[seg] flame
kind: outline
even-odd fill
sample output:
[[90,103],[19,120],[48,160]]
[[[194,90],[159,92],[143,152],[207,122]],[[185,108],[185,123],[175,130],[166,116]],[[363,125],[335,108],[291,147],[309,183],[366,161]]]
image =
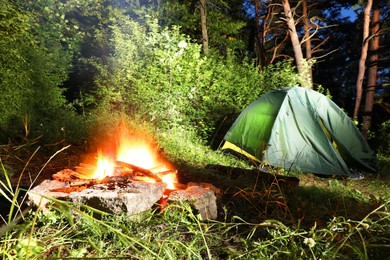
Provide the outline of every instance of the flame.
[[108,156],[103,154],[101,150],[98,150],[98,159],[96,168],[95,172],[93,176],[94,179],[102,179],[108,176],[112,176],[114,174],[115,166],[114,162]]
[[159,164],[156,157],[155,151],[152,151],[152,148],[146,141],[142,140],[132,139],[134,140],[129,139],[130,137],[123,136],[120,140],[119,148],[117,152],[117,160],[138,166],[147,169],[153,168]]
[[[160,177],[167,185],[167,189],[175,189],[175,183],[177,183],[177,172],[174,166],[162,157],[157,150],[157,146],[151,138],[146,138],[145,134],[135,133],[130,133],[127,127],[122,126],[118,128],[116,137],[115,148],[116,152],[114,152],[115,156],[109,156],[108,153],[103,153],[102,150],[98,150],[98,158],[95,170],[92,177],[94,179],[102,179],[108,176],[113,176],[115,172],[115,161],[120,161],[140,167],[148,170]],[[150,182],[155,182],[154,179],[142,176],[137,176],[137,180],[140,180]]]
[[163,176],[160,176],[163,181],[163,182],[167,183],[167,185],[166,189],[174,190],[176,187],[175,188],[175,183],[177,183],[176,176],[176,174],[170,173]]

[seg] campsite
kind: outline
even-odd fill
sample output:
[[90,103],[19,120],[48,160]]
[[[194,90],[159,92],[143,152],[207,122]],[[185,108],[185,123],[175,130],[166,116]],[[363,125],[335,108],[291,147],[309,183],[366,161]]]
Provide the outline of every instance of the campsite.
[[0,229],[1,255],[3,259],[388,259],[390,254],[390,115],[388,24],[389,10],[384,0],[350,1],[273,0],[269,1],[168,0],[154,1],[114,0],[1,0],[0,5],[0,179]]

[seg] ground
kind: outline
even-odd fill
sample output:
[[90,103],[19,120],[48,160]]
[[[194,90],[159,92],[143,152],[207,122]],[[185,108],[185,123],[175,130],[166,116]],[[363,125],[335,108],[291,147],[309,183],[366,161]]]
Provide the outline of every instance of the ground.
[[[232,215],[238,215],[250,221],[258,221],[262,219],[275,218],[287,223],[296,223],[298,220],[307,225],[326,223],[333,217],[338,216],[355,219],[360,219],[372,211],[382,203],[390,198],[390,161],[379,160],[377,173],[366,173],[363,180],[351,180],[344,178],[326,177],[320,177],[310,174],[293,174],[292,179],[299,178],[299,185],[274,178],[281,175],[276,169],[271,175],[257,170],[250,171],[242,169],[233,171],[227,167],[223,168],[209,167],[195,167],[184,162],[177,162],[180,183],[192,182],[208,182],[221,189],[221,193],[218,202],[221,210],[226,207]],[[51,152],[37,150],[33,153],[29,150],[17,149],[3,151],[2,160],[12,177],[11,179],[14,186],[18,183],[25,188],[29,188],[32,182],[38,183],[45,179],[51,179],[52,174],[66,168],[73,169],[89,156],[88,152],[79,147],[70,147],[60,152],[58,148],[53,147]],[[20,172],[24,173],[20,178]],[[227,217],[221,215],[221,219]]]

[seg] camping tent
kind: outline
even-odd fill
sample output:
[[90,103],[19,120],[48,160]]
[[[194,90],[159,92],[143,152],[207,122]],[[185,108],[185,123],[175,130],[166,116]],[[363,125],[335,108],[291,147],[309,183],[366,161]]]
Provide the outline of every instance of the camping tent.
[[268,163],[269,165],[319,174],[352,176],[351,169],[375,171],[375,155],[351,119],[333,102],[325,96],[313,90],[297,87],[272,91],[260,97],[249,105],[239,116],[225,135],[222,150],[233,150],[255,161]]

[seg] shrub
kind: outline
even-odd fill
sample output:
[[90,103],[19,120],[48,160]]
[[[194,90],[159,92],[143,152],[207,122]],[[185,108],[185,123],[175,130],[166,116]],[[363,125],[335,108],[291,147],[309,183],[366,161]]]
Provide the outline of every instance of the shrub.
[[127,17],[119,19],[112,19],[122,22],[111,26],[113,35],[111,43],[114,52],[109,58],[107,64],[96,64],[101,73],[97,79],[99,87],[98,107],[105,107],[143,118],[166,130],[179,125],[196,129],[201,136],[206,137],[215,129],[217,123],[226,116],[239,111],[266,89],[261,87],[261,75],[249,60],[241,63],[231,58],[222,58],[218,56],[201,56],[201,45],[192,43],[189,38],[179,32],[179,27],[161,30],[155,21],[149,21],[148,33],[144,35],[145,30]]
[[64,17],[66,11],[63,4],[53,1],[48,2],[34,1],[18,1],[11,3],[7,1],[1,4],[4,8],[5,19],[1,21],[0,47],[3,51],[0,55],[0,87],[2,91],[0,98],[0,104],[3,110],[0,116],[0,137],[3,142],[10,138],[17,139],[28,134],[34,138],[42,135],[42,142],[56,142],[65,136],[61,131],[67,123],[71,124],[76,119],[74,114],[67,105],[60,87],[67,78],[71,68],[72,57],[77,48],[75,46],[80,36],[69,37],[64,34],[72,32]]
[[390,120],[387,120],[381,124],[376,134],[375,135],[375,140],[377,151],[382,155],[388,157],[390,157]]

